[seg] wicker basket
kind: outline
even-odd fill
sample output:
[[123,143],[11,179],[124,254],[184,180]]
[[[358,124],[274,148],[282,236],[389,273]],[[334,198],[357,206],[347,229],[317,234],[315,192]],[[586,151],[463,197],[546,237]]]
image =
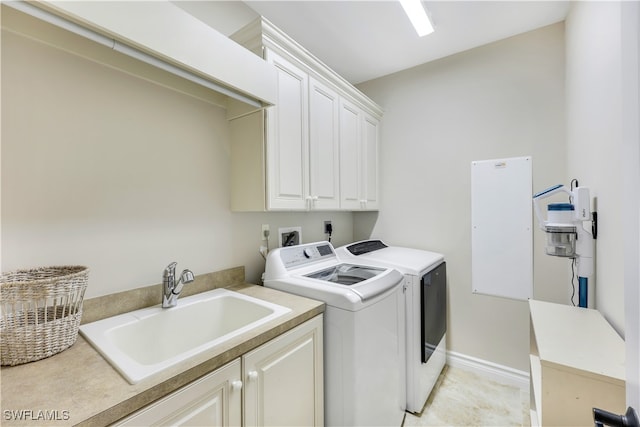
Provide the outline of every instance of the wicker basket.
[[76,342],[81,317],[83,300],[88,281],[88,268],[81,266],[57,266],[3,273],[0,276],[0,365],[17,365],[49,357],[66,349]]

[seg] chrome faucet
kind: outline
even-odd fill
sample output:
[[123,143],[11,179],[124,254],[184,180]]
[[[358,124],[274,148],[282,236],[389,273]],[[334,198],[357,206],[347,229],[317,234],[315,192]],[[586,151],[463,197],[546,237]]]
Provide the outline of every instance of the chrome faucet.
[[163,275],[163,296],[162,307],[165,308],[173,307],[177,305],[177,300],[181,292],[184,285],[194,281],[194,275],[190,270],[185,269],[176,283],[175,276],[175,268],[178,262],[173,262],[165,268]]

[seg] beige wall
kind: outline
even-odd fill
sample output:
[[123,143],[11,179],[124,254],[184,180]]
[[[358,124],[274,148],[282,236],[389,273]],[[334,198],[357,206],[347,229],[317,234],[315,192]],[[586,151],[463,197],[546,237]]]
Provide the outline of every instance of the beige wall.
[[[272,230],[271,247],[276,245],[275,233],[279,226],[302,226],[302,238],[306,242],[324,239],[323,220],[333,220],[335,244],[348,243],[353,237],[352,213],[232,213],[229,209],[229,131],[224,109],[213,103],[219,98],[192,87],[187,91],[198,96],[186,95],[183,87],[172,87],[172,81],[143,69],[131,72],[137,65],[113,52],[96,45],[90,47],[89,58],[71,52],[86,52],[87,42],[74,36],[59,36],[60,29],[34,32],[39,37],[47,33],[46,42],[59,48],[7,31],[2,32],[2,193],[1,191],[2,271],[46,265],[81,264],[91,268],[87,298],[158,283],[165,266],[172,261],[199,274],[240,265],[246,265],[248,281],[258,281],[265,264],[259,254],[261,223],[270,224]],[[8,14],[3,8],[3,26],[17,27]]]
[[[566,152],[564,122],[564,24],[557,24],[362,84],[360,88],[386,109],[382,131],[381,175],[382,207],[372,232],[373,236],[383,237],[388,243],[428,249],[444,253],[448,263],[449,308],[448,337],[450,350],[528,372],[529,333],[527,302],[475,294],[471,293],[470,162],[476,160],[531,155],[533,159],[533,185],[536,190],[565,181]],[[569,291],[566,261],[544,255],[544,235],[534,228],[534,297],[550,301],[566,302]],[[356,220],[374,222],[370,214],[355,214]]]

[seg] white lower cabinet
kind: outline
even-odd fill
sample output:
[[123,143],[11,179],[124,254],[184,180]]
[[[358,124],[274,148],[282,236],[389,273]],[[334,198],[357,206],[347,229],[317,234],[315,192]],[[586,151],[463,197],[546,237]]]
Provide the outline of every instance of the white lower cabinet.
[[241,377],[241,363],[238,359],[153,403],[114,425],[119,426],[241,426],[241,392],[242,386]]
[[323,374],[323,340],[322,315],[315,318],[243,356],[243,369],[245,374],[244,403],[244,426],[320,426],[324,425]]
[[324,425],[323,374],[323,316],[319,315],[207,375],[191,383],[114,424],[118,426],[319,426]]

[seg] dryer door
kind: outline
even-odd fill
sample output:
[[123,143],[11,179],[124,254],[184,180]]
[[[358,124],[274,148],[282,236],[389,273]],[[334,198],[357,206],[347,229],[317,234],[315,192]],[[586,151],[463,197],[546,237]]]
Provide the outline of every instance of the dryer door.
[[446,262],[444,262],[421,278],[421,359],[422,363],[426,363],[439,344],[446,331]]

